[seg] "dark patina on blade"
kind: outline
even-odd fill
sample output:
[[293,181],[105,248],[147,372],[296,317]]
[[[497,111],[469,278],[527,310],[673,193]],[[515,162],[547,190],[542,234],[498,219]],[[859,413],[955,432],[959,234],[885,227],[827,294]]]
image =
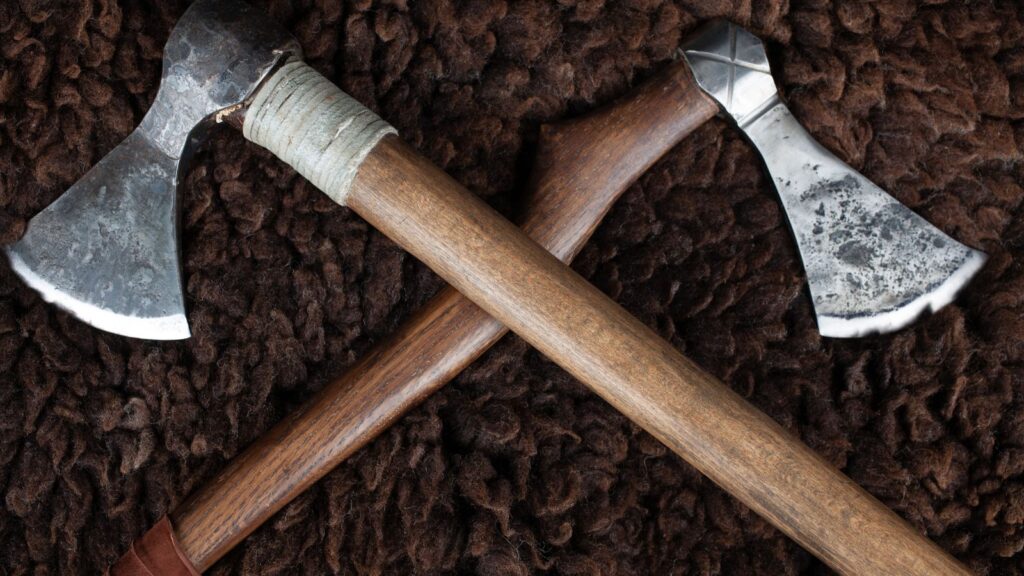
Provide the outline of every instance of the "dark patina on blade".
[[906,326],[926,311],[934,311],[950,303],[987,260],[983,253],[959,243],[923,219],[824,148],[799,123],[779,97],[761,40],[729,22],[710,23],[683,51],[699,85],[720,104],[724,114],[734,121],[761,154],[778,192],[802,258],[821,334],[830,337],[853,337],[893,331]]

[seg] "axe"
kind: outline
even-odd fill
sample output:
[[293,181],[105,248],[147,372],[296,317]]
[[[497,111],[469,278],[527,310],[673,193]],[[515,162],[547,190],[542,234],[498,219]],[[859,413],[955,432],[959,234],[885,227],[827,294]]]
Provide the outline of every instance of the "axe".
[[[909,527],[770,420],[705,373],[392,135],[393,129],[298,60],[295,43],[242,4],[201,0],[186,13],[165,48],[165,78],[154,105],[138,130],[30,224],[29,232],[10,252],[13,268],[48,298],[96,326],[139,337],[179,338],[188,334],[177,262],[175,214],[178,173],[190,144],[216,121],[240,114],[245,136],[277,154],[337,201],[348,206],[438,272],[443,278],[744,502],[842,573],[967,573],[964,568]],[[871,246],[862,240],[871,225],[880,225],[883,238],[916,247],[916,256],[931,261],[931,248],[950,247],[913,228],[883,225],[893,219],[887,203],[875,201],[877,216],[846,238],[825,230],[821,246],[841,241],[851,265],[872,261]],[[931,306],[935,289],[950,293],[949,278],[966,278],[981,256],[954,244],[953,274],[906,302],[895,297],[886,301],[884,313]],[[825,170],[826,188],[799,195],[821,203],[814,211],[829,215],[832,205],[824,197],[841,193],[830,179],[838,173]],[[836,206],[845,209],[857,196],[849,192]],[[888,238],[900,233],[910,234],[910,240]],[[772,106],[757,117],[771,117]]]

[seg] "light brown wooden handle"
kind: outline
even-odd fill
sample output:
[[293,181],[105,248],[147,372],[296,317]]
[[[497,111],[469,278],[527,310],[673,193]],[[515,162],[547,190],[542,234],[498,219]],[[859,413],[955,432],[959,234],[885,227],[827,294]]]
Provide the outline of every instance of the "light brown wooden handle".
[[363,163],[350,191],[349,206],[447,280],[450,284],[582,382],[718,484],[842,574],[968,575],[959,563],[757,409],[681,355],[674,348],[442,172],[392,135],[382,140]]
[[[392,424],[402,414],[442,386],[505,334],[508,330],[453,289],[447,288],[340,378],[329,384],[301,410],[288,416],[228,465],[215,479],[197,491],[171,515],[181,547],[198,570],[205,570],[289,501]],[[542,128],[522,230],[565,261],[577,253],[612,204],[631,183],[669,149],[716,113],[716,106],[694,84],[685,64],[677,61],[620,101],[581,118]]]

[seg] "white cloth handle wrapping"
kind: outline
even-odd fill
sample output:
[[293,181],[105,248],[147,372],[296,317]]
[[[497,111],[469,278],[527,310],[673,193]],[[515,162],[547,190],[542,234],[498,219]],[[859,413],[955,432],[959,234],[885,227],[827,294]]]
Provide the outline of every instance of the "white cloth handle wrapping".
[[302,61],[292,60],[282,65],[256,94],[248,109],[243,126],[243,134],[247,139],[268,149],[338,203],[344,205],[352,182],[361,163],[381,138],[397,130]]

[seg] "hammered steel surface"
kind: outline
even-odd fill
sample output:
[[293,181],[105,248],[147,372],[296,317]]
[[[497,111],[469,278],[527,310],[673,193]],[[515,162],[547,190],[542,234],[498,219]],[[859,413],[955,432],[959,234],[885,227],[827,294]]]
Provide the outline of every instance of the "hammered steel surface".
[[13,270],[48,300],[93,326],[125,336],[157,340],[175,340],[189,337],[179,259],[179,185],[195,147],[218,120],[215,115],[244,102],[279,61],[300,50],[292,38],[279,28],[265,26],[260,12],[244,2],[201,0],[193,4],[175,26],[164,48],[162,80],[155,100],[137,129],[58,199],[30,221],[24,237],[6,249]]
[[780,198],[800,252],[821,334],[830,337],[856,337],[899,330],[915,320],[925,311],[935,312],[948,304],[981,268],[987,258],[983,253],[960,244],[903,205],[815,141],[779,98],[762,41],[751,33],[725,20],[707,24],[682,50],[699,85],[720,104],[722,113],[731,118],[759,151]]

